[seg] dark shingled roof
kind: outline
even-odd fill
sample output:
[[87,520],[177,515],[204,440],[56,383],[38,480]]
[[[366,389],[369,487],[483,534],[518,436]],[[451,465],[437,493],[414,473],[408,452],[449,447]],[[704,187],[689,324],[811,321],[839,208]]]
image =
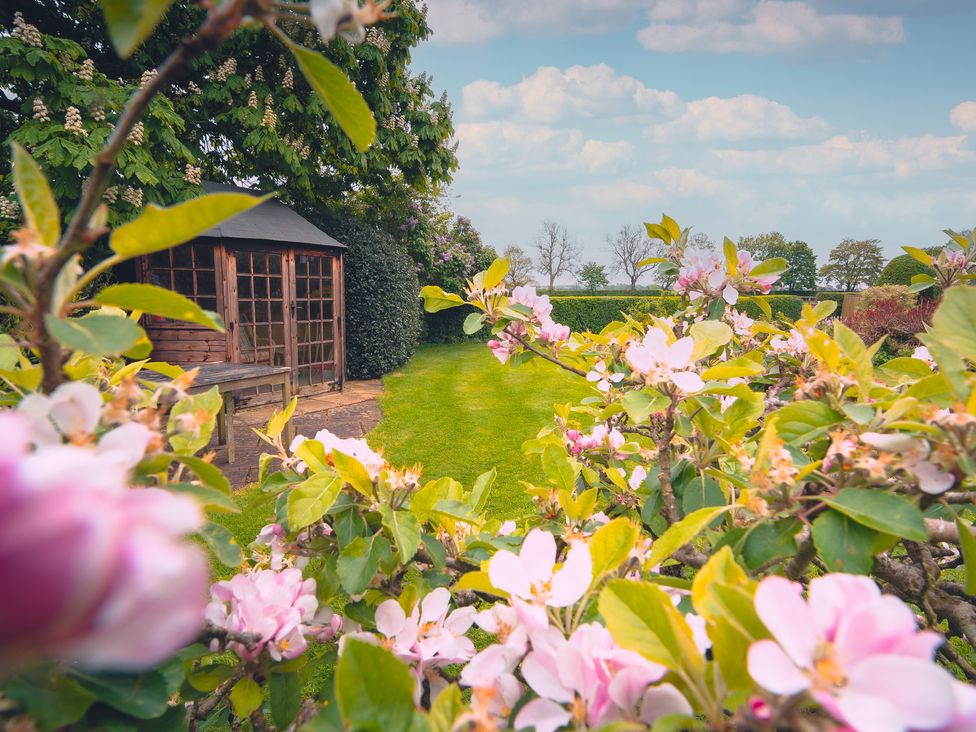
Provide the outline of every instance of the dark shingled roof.
[[[273,198],[258,206],[236,216],[204,232],[201,236],[225,239],[245,239],[328,247],[346,248],[345,245],[332,238],[291,209]],[[227,184],[204,181],[203,187],[207,193],[235,192],[261,196],[262,192]]]

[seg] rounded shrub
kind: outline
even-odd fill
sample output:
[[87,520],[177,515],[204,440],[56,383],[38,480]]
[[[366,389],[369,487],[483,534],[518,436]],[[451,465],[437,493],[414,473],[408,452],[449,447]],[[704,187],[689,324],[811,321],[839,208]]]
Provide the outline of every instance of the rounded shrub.
[[421,323],[420,314],[419,284],[414,263],[405,250],[388,234],[360,220],[337,217],[323,223],[323,229],[348,247],[345,255],[346,331],[347,375],[351,378],[369,378],[379,376],[401,366],[413,355],[419,339]]
[[907,253],[891,259],[884,268],[878,278],[876,285],[911,285],[912,277],[919,274],[934,274],[932,268],[920,262]]

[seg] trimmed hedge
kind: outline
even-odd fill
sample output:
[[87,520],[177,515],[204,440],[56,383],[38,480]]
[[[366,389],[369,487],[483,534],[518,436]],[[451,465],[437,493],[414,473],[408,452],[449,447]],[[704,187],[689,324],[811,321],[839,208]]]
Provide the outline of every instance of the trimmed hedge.
[[830,291],[828,292],[818,292],[816,295],[816,301],[819,302],[829,300],[831,300],[835,302],[837,306],[834,312],[834,315],[839,316],[842,310],[844,298],[847,293]]
[[421,340],[426,343],[455,343],[470,340],[483,340],[487,338],[488,328],[483,329],[473,336],[469,336],[463,333],[463,323],[465,319],[474,309],[470,306],[462,306],[433,313],[423,312]]
[[[550,297],[552,305],[552,320],[569,326],[573,330],[598,332],[611,322],[623,319],[624,312],[638,319],[650,315],[666,317],[676,312],[682,306],[682,299],[675,296],[647,297],[633,296],[609,297],[603,296]],[[760,298],[768,303],[775,317],[781,317],[792,321],[800,318],[803,301],[799,297],[788,295],[771,295],[767,296],[740,298],[736,308],[757,320],[765,315],[755,301]],[[465,340],[462,328],[463,320],[472,310],[467,307],[460,307],[435,314],[442,316],[452,314],[452,319],[438,318],[435,327],[431,327],[432,319],[428,320],[424,335],[424,341],[441,343]],[[483,329],[475,338],[485,340],[488,336],[488,329]]]
[[920,262],[907,253],[895,257],[887,263],[878,278],[876,285],[911,285],[911,278],[918,274],[925,274],[934,275],[934,269]]
[[420,336],[420,315],[419,284],[414,262],[404,249],[388,234],[362,221],[350,217],[323,223],[323,229],[348,247],[344,260],[345,270],[347,376],[354,379],[376,377],[393,370],[408,361],[415,351]]
[[652,297],[671,293],[658,287],[651,287],[649,288],[639,287],[633,292],[627,289],[599,290],[592,293],[582,289],[573,290],[571,289],[555,289],[551,291],[544,288],[538,290],[539,294],[549,295],[551,297],[611,297],[615,298],[622,297]]

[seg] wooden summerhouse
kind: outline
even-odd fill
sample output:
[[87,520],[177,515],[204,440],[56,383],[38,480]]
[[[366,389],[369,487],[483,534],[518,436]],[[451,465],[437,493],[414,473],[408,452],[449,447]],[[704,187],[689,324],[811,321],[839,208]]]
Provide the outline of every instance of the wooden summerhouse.
[[[273,198],[205,232],[202,236],[176,248],[146,256],[136,262],[136,279],[175,290],[223,317],[227,332],[223,334],[192,325],[155,317],[146,318],[145,328],[154,345],[153,358],[187,366],[215,363],[257,364],[291,368],[291,388],[303,394],[341,388],[345,375],[343,253],[346,247]],[[204,183],[207,192],[258,192],[220,184]]]

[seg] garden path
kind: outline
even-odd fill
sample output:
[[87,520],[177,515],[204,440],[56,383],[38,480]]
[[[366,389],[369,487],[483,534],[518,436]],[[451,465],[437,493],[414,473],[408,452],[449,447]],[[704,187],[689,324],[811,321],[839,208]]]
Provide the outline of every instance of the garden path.
[[[311,436],[325,427],[340,437],[363,437],[382,419],[377,398],[383,391],[382,381],[378,379],[347,382],[343,390],[314,396],[299,397],[295,415],[292,421],[295,433]],[[219,451],[214,462],[221,468],[236,490],[256,481],[258,476],[258,459],[265,446],[251,428],[263,429],[274,412],[280,409],[279,405],[271,404],[258,407],[242,409],[236,412],[234,426],[237,443],[235,461],[231,464],[227,464],[225,451]]]

